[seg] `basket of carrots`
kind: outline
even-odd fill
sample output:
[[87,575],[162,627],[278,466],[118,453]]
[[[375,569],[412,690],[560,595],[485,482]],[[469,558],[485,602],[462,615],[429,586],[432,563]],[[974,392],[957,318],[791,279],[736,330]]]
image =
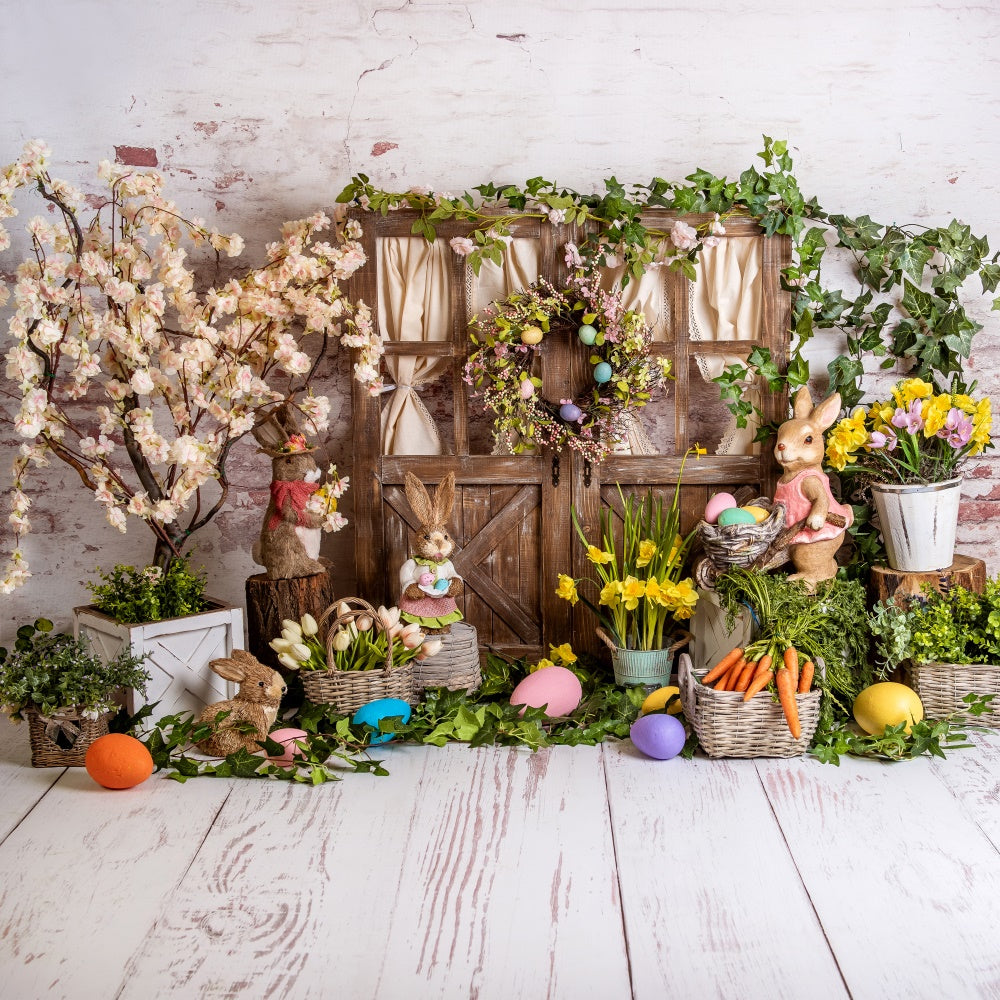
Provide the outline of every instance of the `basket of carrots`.
[[801,657],[795,646],[783,645],[772,637],[730,651],[715,664],[696,675],[688,655],[681,654],[678,665],[680,696],[685,716],[696,733],[701,747],[709,757],[791,757],[805,753],[818,725],[822,692],[815,682],[824,669],[822,659],[814,661]]

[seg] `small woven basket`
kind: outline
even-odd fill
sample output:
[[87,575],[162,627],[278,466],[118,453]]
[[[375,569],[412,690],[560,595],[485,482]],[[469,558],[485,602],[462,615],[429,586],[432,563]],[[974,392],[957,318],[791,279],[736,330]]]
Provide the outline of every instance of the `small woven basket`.
[[466,622],[455,622],[449,632],[440,636],[442,647],[438,653],[414,664],[414,683],[419,696],[427,688],[442,687],[453,691],[464,690],[470,694],[480,687],[482,680],[477,630]]
[[[301,678],[306,697],[314,704],[329,704],[340,714],[350,714],[369,702],[383,698],[397,698],[413,705],[417,701],[414,677],[414,660],[402,665],[394,665],[392,659],[392,643],[388,644],[385,667],[369,670],[345,671],[334,668],[332,641],[338,630],[364,616],[371,618],[374,628],[381,632],[385,631],[373,606],[360,598],[348,597],[337,601],[325,611],[318,622],[320,635],[325,635],[328,669],[318,671],[302,671]],[[342,605],[346,608],[343,612],[337,611]]]
[[[1000,727],[1000,665],[988,664],[960,664],[932,662],[921,664],[909,663],[908,672],[911,685],[920,698],[926,719],[941,720],[952,716],[983,726]],[[975,716],[970,714],[962,698],[971,693],[996,696],[988,709],[981,715]]]
[[[796,696],[802,733],[797,741],[792,737],[781,708],[766,691],[760,692],[748,702],[744,702],[742,692],[718,691],[699,682],[706,670],[695,676],[689,655],[680,654],[678,668],[678,677],[681,701],[685,717],[695,731],[701,747],[708,756],[744,758],[763,757],[792,757],[805,753],[818,725],[821,693],[818,689]],[[818,660],[815,667],[822,673],[825,665]]]
[[[723,572],[734,567],[747,567],[765,553],[785,525],[785,508],[783,504],[775,504],[769,498],[757,497],[748,504],[770,511],[769,516],[761,523],[720,526],[699,521],[697,527],[698,535],[704,552],[714,572]],[[703,586],[710,586],[712,581],[699,579],[698,583]]]
[[596,628],[596,634],[611,651],[615,683],[625,686],[663,686],[669,683],[672,672],[675,653],[689,642],[693,636],[684,630],[668,648],[648,650],[622,649],[600,628]]
[[[95,740],[109,733],[108,723],[112,713],[106,713],[95,720],[84,717],[75,710],[66,710],[45,718],[35,710],[27,710],[32,767],[51,767],[84,766],[87,750]],[[61,742],[72,741],[71,746],[63,747]]]

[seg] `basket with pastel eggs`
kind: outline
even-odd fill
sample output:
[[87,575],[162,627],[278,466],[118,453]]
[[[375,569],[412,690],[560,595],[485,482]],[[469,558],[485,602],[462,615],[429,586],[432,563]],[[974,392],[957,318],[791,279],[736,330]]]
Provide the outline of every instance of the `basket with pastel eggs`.
[[698,586],[710,589],[719,574],[734,567],[748,567],[758,562],[767,552],[785,525],[785,506],[762,496],[741,502],[732,494],[720,491],[709,499],[702,519],[697,526],[697,535],[702,554],[694,560],[693,574]]

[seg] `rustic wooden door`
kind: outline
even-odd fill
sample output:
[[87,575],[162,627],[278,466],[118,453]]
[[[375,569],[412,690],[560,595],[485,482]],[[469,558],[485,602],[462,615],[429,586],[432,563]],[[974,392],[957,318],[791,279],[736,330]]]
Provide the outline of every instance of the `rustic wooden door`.
[[[673,358],[676,378],[653,420],[656,455],[612,455],[595,467],[570,450],[517,456],[492,454],[491,420],[472,399],[462,376],[469,349],[468,324],[476,298],[475,280],[457,253],[450,256],[448,327],[436,341],[386,341],[387,357],[421,355],[437,359],[437,379],[419,393],[440,432],[444,455],[386,455],[380,446],[383,400],[354,385],[354,454],[352,484],[358,592],[372,600],[393,603],[398,599],[398,571],[409,554],[417,521],[402,491],[405,473],[411,471],[430,487],[452,471],[456,474],[456,502],[449,527],[458,544],[453,560],[467,587],[461,604],[467,621],[477,628],[481,647],[495,647],[511,655],[535,657],[547,653],[549,645],[571,641],[577,649],[597,649],[593,618],[580,603],[575,609],[554,595],[559,572],[585,577],[588,567],[571,525],[572,508],[587,532],[595,536],[602,504],[619,507],[618,492],[650,489],[672,496],[684,453],[705,426],[706,395],[714,393],[716,410],[723,413],[716,389],[697,375],[695,356],[745,356],[755,345],[769,348],[779,365],[784,362],[789,318],[787,296],[780,291],[779,272],[790,250],[786,238],[765,239],[752,221],[737,221],[728,232],[761,240],[761,292],[763,303],[759,333],[752,340],[693,342],[690,336],[688,281],[684,277],[664,271],[666,315],[653,350]],[[768,452],[747,455],[710,455],[686,463],[682,493],[685,529],[694,525],[710,493],[745,485],[770,496],[776,469]],[[376,308],[385,278],[381,272],[382,240],[412,238],[413,212],[400,211],[387,214],[358,213],[369,263],[353,278],[350,294]],[[514,224],[513,238],[537,243],[537,270],[560,288],[567,277],[562,259],[564,243],[577,235],[575,229],[532,220]],[[584,375],[581,354],[566,339],[546,338],[541,352],[543,392],[550,400],[571,395]],[[784,414],[785,399],[767,396],[761,403],[767,418]],[[438,241],[469,234],[469,225],[438,226]],[[656,212],[649,221],[668,228],[673,217]]]

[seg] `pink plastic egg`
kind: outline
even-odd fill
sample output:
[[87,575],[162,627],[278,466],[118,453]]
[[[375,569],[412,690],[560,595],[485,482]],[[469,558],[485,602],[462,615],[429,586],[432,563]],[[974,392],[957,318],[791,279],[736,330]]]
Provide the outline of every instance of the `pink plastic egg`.
[[704,520],[710,524],[715,524],[723,510],[738,507],[735,497],[728,493],[723,492],[716,494],[710,498],[706,506],[704,514]]
[[561,666],[549,666],[530,674],[517,684],[511,695],[510,700],[511,705],[520,705],[540,708],[545,706],[546,716],[559,717],[568,715],[577,708],[582,698],[582,686],[578,677],[570,670]]
[[644,754],[655,759],[666,760],[675,757],[683,749],[686,739],[686,734],[683,724],[672,714],[649,714],[639,718],[631,725],[630,734],[633,744]]
[[296,740],[303,740],[308,738],[308,733],[300,729],[294,728],[282,728],[269,734],[270,739],[284,746],[286,750],[281,754],[268,757],[271,762],[286,767],[291,765],[294,756],[300,757],[304,756],[302,749],[294,744]]
[[531,380],[526,378],[521,380],[519,388],[521,398],[526,400],[531,398],[535,392],[535,387]]

